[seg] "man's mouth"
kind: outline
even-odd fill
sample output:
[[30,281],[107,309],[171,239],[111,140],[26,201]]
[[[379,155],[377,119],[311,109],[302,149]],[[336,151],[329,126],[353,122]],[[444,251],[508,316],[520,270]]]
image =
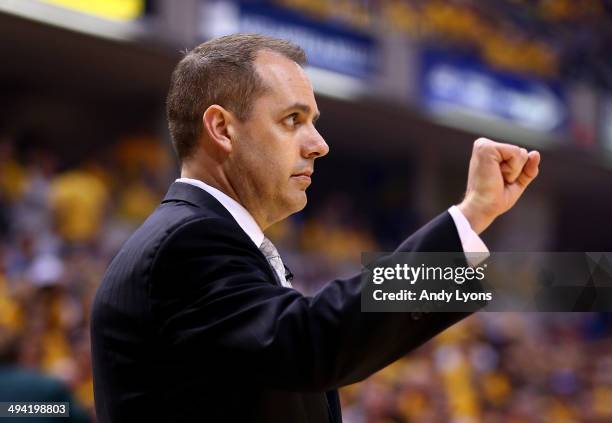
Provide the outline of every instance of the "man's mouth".
[[313,170],[309,169],[307,169],[298,173],[293,174],[292,176],[306,176],[311,177],[313,173]]
[[310,184],[311,182],[311,177],[314,171],[310,170],[306,170],[292,175],[291,177],[299,181]]

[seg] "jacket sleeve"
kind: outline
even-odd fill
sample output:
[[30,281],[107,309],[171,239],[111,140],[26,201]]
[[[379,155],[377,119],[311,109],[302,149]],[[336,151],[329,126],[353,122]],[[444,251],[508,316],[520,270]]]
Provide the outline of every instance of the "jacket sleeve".
[[[196,363],[193,371],[209,376],[223,372],[225,377],[233,377],[272,388],[296,391],[324,391],[360,381],[391,363],[467,315],[468,313],[430,313],[418,317],[413,313],[361,313],[361,274],[351,278],[331,281],[313,297],[305,297],[295,290],[272,284],[266,261],[257,250],[236,235],[231,223],[220,219],[204,219],[186,223],[174,232],[160,248],[152,273],[150,292],[153,310],[163,353],[169,361]],[[404,242],[397,251],[461,251],[460,240],[450,215],[445,211]]]

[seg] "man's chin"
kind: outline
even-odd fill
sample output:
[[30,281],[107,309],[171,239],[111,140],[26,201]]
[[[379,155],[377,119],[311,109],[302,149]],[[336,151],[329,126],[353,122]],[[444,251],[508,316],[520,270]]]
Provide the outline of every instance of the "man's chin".
[[274,214],[270,216],[271,220],[269,222],[270,225],[277,223],[298,212],[304,209],[307,202],[307,198],[305,192],[301,191],[290,196],[278,197],[273,202],[276,207]]
[[305,191],[300,191],[295,194],[289,203],[291,205],[286,209],[290,210],[289,215],[296,213],[304,209],[307,203],[307,196]]

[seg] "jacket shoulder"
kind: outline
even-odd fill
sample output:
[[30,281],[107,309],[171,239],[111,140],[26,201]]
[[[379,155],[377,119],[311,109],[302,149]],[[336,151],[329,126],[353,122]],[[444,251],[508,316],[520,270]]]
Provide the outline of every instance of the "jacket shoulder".
[[[225,220],[187,202],[162,203],[126,241],[111,261],[106,271],[96,294],[95,303],[112,304],[116,310],[127,314],[147,312],[149,308],[147,302],[149,281],[155,261],[169,239],[178,234],[185,233],[180,229],[193,225],[206,225],[206,221]],[[118,296],[118,292],[131,294]]]

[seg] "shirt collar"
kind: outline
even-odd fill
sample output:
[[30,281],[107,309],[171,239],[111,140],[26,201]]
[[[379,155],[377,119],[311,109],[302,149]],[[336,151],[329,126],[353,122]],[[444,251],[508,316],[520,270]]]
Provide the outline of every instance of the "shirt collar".
[[199,180],[190,178],[179,178],[174,182],[179,182],[189,184],[200,188],[206,191],[222,204],[226,208],[236,221],[241,228],[249,237],[253,241],[257,248],[260,247],[264,239],[264,234],[250,213],[238,202],[221,191]]

